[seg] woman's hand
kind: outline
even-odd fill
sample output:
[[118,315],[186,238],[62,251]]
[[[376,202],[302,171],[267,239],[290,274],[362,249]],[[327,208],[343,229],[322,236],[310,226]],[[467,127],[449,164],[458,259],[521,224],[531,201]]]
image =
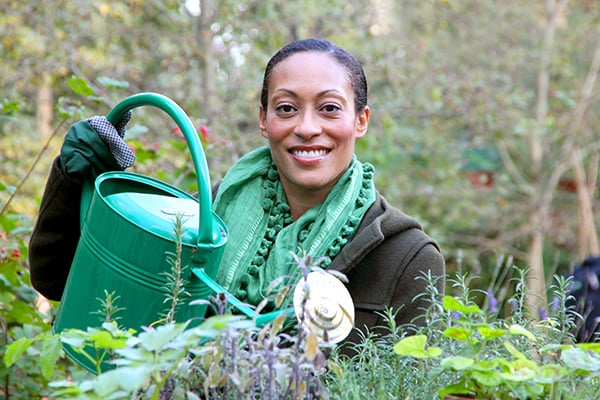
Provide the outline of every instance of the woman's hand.
[[128,112],[119,122],[115,128],[104,116],[97,116],[78,122],[71,126],[65,137],[60,154],[61,169],[68,179],[79,184],[86,180],[92,180],[104,172],[114,170],[123,170],[133,165],[136,157],[124,141],[125,128],[131,117],[131,112]]

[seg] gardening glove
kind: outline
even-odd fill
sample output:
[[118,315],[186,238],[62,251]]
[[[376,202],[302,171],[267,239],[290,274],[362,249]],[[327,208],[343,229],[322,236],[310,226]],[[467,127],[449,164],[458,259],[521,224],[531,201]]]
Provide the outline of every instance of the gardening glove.
[[62,171],[67,178],[75,183],[80,184],[86,180],[93,180],[103,172],[115,170],[122,170],[133,165],[136,157],[124,141],[125,127],[131,117],[131,112],[127,112],[123,118],[114,126],[103,116],[95,116],[83,121],[78,122],[71,126],[66,136],[61,149],[60,158]]

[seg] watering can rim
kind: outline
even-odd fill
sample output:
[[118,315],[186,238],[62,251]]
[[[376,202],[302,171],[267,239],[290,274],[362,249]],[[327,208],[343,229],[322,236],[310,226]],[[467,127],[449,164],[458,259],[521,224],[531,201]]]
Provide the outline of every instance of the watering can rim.
[[[146,225],[136,223],[134,219],[123,209],[116,207],[114,203],[107,200],[111,195],[106,196],[102,187],[106,182],[117,180],[134,181],[143,184],[149,185],[161,191],[166,195],[175,199],[191,201],[198,204],[198,199],[190,194],[176,187],[167,184],[159,179],[133,172],[125,171],[107,171],[98,176],[94,183],[94,191],[99,194],[99,199],[108,207],[123,218],[134,224],[145,232],[155,237],[159,237],[165,239],[169,239],[171,234],[167,234],[164,232],[158,232],[151,229]],[[221,218],[213,211],[211,215],[207,216],[200,215],[200,222],[211,218],[217,221],[217,226],[218,230],[213,232],[213,242],[209,243],[202,243],[203,246],[217,245],[218,246],[226,242],[228,234],[227,228]],[[194,245],[198,247],[199,243],[184,240],[184,245]],[[196,238],[195,232],[193,237]]]

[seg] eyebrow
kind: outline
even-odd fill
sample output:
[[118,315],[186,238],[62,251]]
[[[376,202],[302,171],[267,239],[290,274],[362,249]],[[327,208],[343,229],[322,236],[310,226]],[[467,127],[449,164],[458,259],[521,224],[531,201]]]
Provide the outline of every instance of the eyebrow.
[[[336,89],[326,89],[322,91],[318,93],[317,92],[317,97],[322,97],[330,93],[335,93],[345,98],[345,96],[343,93]],[[275,90],[274,95],[280,92],[284,92],[295,97],[299,97],[298,96],[294,91],[284,88],[280,88],[280,89]]]

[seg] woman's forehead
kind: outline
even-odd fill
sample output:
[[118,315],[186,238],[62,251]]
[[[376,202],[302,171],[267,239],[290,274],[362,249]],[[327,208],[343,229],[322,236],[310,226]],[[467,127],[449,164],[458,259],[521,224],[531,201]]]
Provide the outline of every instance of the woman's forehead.
[[304,88],[311,87],[318,91],[333,90],[351,90],[346,69],[335,59],[326,53],[318,52],[299,52],[283,60],[274,67],[271,74],[269,84],[271,93],[281,88],[291,90],[296,86]]

